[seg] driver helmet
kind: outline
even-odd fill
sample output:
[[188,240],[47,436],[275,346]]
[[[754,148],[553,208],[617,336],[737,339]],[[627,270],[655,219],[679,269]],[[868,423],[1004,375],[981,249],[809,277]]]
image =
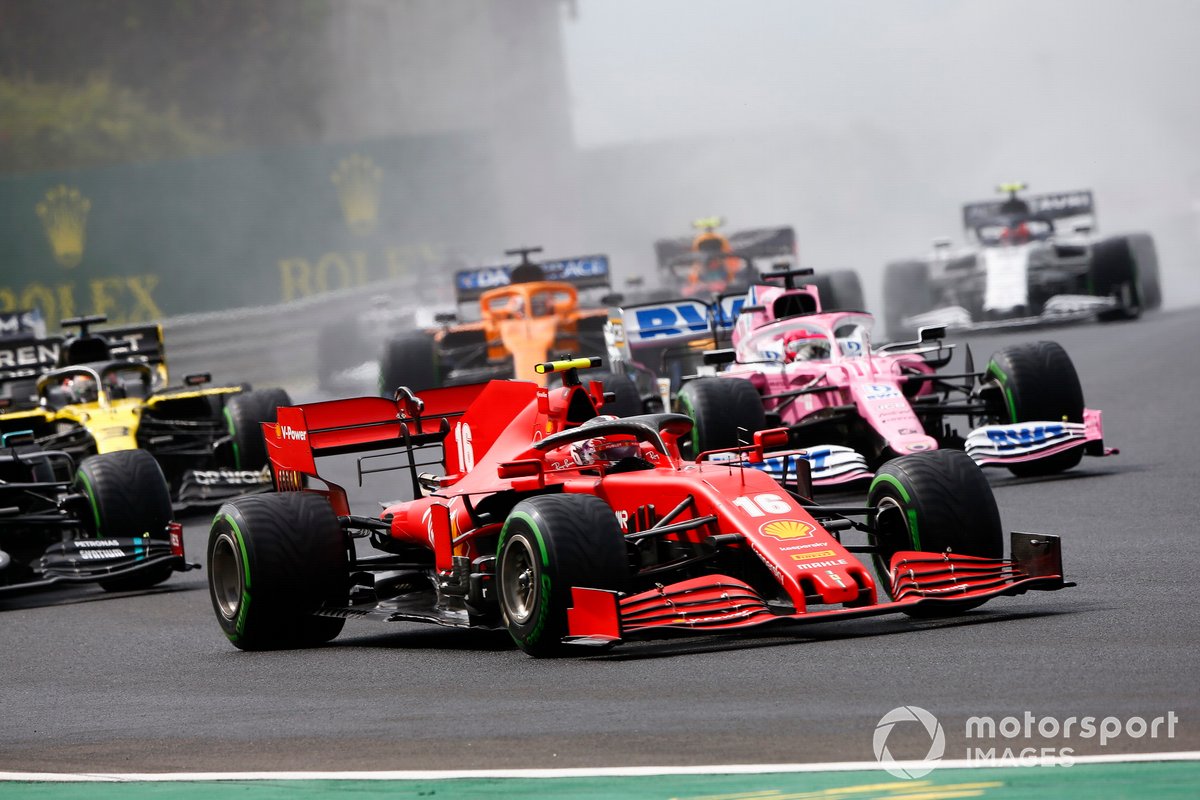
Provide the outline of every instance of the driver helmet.
[[86,403],[95,402],[98,398],[98,389],[96,381],[91,375],[83,374],[77,374],[66,378],[61,386],[73,403]]
[[784,349],[787,362],[830,358],[830,348],[828,340],[822,335],[816,332],[807,330],[795,330],[788,333],[784,339]]
[[[639,445],[637,441],[611,441],[604,437],[596,437],[571,443],[570,449],[572,458],[579,467],[593,465],[599,462],[614,463],[624,458],[637,456],[639,452]],[[598,415],[579,426],[584,428],[606,422],[614,421],[619,418],[614,415]]]
[[1032,238],[1030,229],[1027,223],[1023,221],[1013,225],[1004,227],[999,234],[999,239],[1000,243],[1006,245],[1028,243]]
[[705,257],[694,268],[690,279],[693,283],[701,281],[724,281],[731,280],[738,267],[738,262],[720,257],[733,251],[727,238],[713,231],[707,231],[695,237],[692,244],[692,251]]

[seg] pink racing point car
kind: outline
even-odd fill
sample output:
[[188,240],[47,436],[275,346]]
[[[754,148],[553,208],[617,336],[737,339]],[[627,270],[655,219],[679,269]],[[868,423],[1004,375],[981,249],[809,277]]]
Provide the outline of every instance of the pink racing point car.
[[685,381],[675,397],[675,408],[696,420],[691,439],[695,454],[732,447],[749,432],[782,425],[790,429],[792,452],[773,453],[762,467],[783,481],[795,478],[797,456],[808,462],[814,485],[834,485],[871,477],[881,463],[896,456],[948,448],[964,450],[979,466],[1004,466],[1020,477],[1058,473],[1078,464],[1083,455],[1107,455],[1117,452],[1104,446],[1101,412],[1085,407],[1081,385],[1069,356],[1058,343],[1043,341],[1005,347],[993,355],[984,370],[976,372],[968,346],[964,371],[954,374],[939,372],[950,362],[955,346],[943,343],[944,328],[922,328],[918,340],[875,347],[871,339],[873,316],[864,312],[823,312],[815,286],[795,284],[795,277],[811,274],[811,269],[766,273],[763,277],[784,284],[752,286],[731,327],[732,348],[707,352],[706,363],[730,365],[721,372]]

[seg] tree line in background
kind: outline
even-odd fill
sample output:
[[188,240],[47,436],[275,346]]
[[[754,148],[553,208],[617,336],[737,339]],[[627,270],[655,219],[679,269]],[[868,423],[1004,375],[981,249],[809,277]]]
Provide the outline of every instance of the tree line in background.
[[0,0],[0,173],[11,174],[88,167],[151,159],[205,155],[238,147],[306,143],[320,140],[325,52],[324,33],[330,12],[329,0],[106,0],[97,3],[74,0]]

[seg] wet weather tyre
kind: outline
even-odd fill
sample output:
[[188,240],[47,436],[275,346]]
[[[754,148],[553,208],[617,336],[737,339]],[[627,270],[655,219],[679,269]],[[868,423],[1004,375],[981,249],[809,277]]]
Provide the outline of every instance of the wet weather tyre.
[[[684,456],[692,458],[705,451],[735,447],[743,440],[749,441],[752,434],[766,428],[765,415],[761,396],[750,382],[739,378],[706,377],[686,382],[676,396],[675,410],[690,417],[695,421],[690,438],[680,438],[680,445]],[[745,433],[739,433],[739,428],[744,429]]]
[[380,363],[380,392],[382,396],[392,397],[397,387],[404,386],[417,393],[440,386],[436,341],[432,335],[420,331],[394,338],[385,344]]
[[230,397],[225,406],[223,414],[232,445],[230,450],[233,469],[241,470],[260,470],[267,465],[267,454],[261,426],[265,422],[276,422],[277,406],[288,406],[292,404],[288,393],[279,387],[242,392]]
[[865,310],[865,304],[863,292],[858,274],[852,270],[839,270],[815,275],[812,281],[818,288],[822,311],[836,311]]
[[[1032,421],[1052,421],[1083,422],[1084,402],[1082,387],[1070,357],[1059,344],[1047,340],[1003,348],[991,356],[986,375],[994,380],[999,391],[992,396],[993,414],[1000,423],[1018,423]],[[1010,472],[1021,477],[1038,476],[1058,473],[1076,466],[1082,458],[1085,449],[1078,447],[1043,459],[1009,465]]]
[[629,375],[613,373],[602,373],[585,376],[584,380],[596,380],[602,383],[605,393],[612,392],[615,398],[602,407],[601,413],[623,417],[641,414],[643,410],[642,399],[637,385]]
[[931,310],[935,304],[929,278],[929,266],[926,262],[914,261],[889,263],[885,268],[883,296],[887,334],[894,341],[913,335],[916,328],[902,324],[904,319]]
[[[1003,536],[999,512],[989,484],[981,469],[962,451],[941,450],[902,456],[887,462],[877,472],[868,490],[868,505],[877,509],[874,539],[880,551],[875,560],[880,574],[891,577],[887,567],[894,552],[905,550],[938,553],[949,551],[957,554],[991,558],[1003,558]],[[979,603],[970,603],[943,610],[962,611]]]
[[338,636],[345,619],[313,616],[321,606],[343,607],[347,604],[349,576],[347,538],[327,500],[308,491],[241,497],[222,506],[212,522],[207,549],[207,571],[212,604],[222,631],[237,648],[245,650],[300,648],[318,645]]
[[572,604],[571,587],[580,587],[625,592],[630,586],[630,566],[625,540],[613,510],[602,500],[591,495],[560,494],[531,497],[517,504],[508,517],[498,541],[496,574],[501,616],[512,638],[523,652],[536,657],[561,655],[566,647],[561,641],[567,634],[567,610]]
[[[159,463],[147,452],[140,449],[90,456],[81,462],[75,478],[75,489],[88,499],[89,512],[85,512],[85,531],[97,538],[126,538],[143,537],[165,541],[170,537],[166,528],[172,517],[172,506],[169,488]],[[100,581],[100,586],[107,591],[125,591],[145,589],[166,580],[174,570],[169,564],[127,576]]]
[[1160,308],[1162,303],[1161,283],[1157,251],[1152,237],[1145,233],[1137,233],[1126,236],[1136,264],[1143,310],[1152,310]]
[[1093,246],[1090,276],[1093,293],[1098,296],[1115,298],[1118,302],[1118,307],[1099,313],[1098,318],[1102,321],[1136,320],[1141,314],[1143,308],[1142,285],[1132,237],[1117,237],[1100,241]]

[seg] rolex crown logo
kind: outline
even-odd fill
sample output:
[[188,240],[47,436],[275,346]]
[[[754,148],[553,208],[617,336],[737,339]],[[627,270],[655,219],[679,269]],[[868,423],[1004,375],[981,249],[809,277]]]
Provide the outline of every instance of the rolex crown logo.
[[66,268],[76,267],[82,260],[86,236],[86,221],[92,203],[75,188],[60,185],[47,191],[45,198],[35,206],[36,212],[41,220],[56,261]]
[[330,178],[337,189],[345,220],[348,226],[353,232],[361,234],[370,232],[377,225],[382,171],[370,158],[357,154],[352,154],[340,162]]

